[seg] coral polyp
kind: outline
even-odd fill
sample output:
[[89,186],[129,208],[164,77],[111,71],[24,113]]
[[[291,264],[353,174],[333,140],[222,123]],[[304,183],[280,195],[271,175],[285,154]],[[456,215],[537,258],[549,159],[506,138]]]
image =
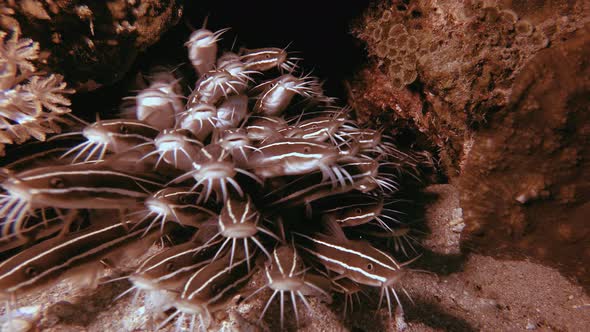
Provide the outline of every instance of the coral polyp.
[[[214,32],[201,28],[187,42],[190,61],[199,77],[182,110],[180,81],[172,72],[152,76],[149,86],[137,94],[134,113],[128,109],[120,118],[98,120],[55,137],[51,143],[65,146],[38,159],[44,165],[12,168],[8,164],[0,198],[0,216],[3,220],[1,247],[6,258],[0,265],[0,293],[11,308],[15,298],[49,287],[67,273],[96,286],[103,271],[102,262],[117,270],[124,257],[137,261],[137,267],[122,277],[134,284],[124,295],[136,289],[136,299],[151,300],[150,310],[145,313],[158,329],[176,323],[176,329],[206,330],[217,325],[215,313],[227,309],[230,304],[260,298],[264,306],[258,315],[262,320],[278,295],[281,329],[301,326],[299,309],[310,309],[309,298],[331,303],[333,294],[344,293],[347,307],[363,288],[375,288],[391,319],[397,305],[401,313],[400,291],[406,293],[399,281],[405,270],[407,250],[389,251],[380,240],[408,233],[408,226],[397,219],[395,206],[400,185],[396,179],[416,164],[412,157],[398,150],[391,138],[379,131],[359,126],[350,108],[335,105],[335,99],[324,95],[320,79],[301,71],[285,49],[267,48],[218,53],[217,40],[226,29]],[[57,114],[67,102],[42,89],[35,89],[39,79],[32,78],[30,92],[38,94],[42,106]],[[159,238],[169,246],[146,258],[141,255]],[[286,324],[285,304],[290,301],[296,326]],[[249,285],[256,275],[265,280],[265,285]],[[64,137],[78,136],[82,143],[59,140]],[[19,61],[27,65],[29,56],[24,54]],[[45,82],[58,84],[55,75]],[[83,288],[84,283],[74,282],[75,288]],[[273,292],[267,299],[265,289]],[[405,248],[397,242],[395,248]]]
[[62,130],[60,125],[67,121],[61,116],[70,112],[70,100],[64,96],[75,91],[67,88],[62,76],[57,74],[46,75],[36,69],[34,62],[39,57],[39,44],[28,38],[21,38],[20,29],[15,29],[9,33],[0,30],[0,156],[4,155],[5,144],[21,144],[32,137],[43,142],[48,134],[58,133]]

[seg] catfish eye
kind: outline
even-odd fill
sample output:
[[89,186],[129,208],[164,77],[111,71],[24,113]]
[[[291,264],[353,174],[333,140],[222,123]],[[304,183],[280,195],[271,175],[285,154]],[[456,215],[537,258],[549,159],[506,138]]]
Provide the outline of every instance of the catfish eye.
[[36,268],[32,266],[29,266],[25,268],[24,272],[27,277],[33,277],[37,275],[38,273],[37,269]]
[[309,146],[305,146],[303,149],[303,152],[308,153],[312,150],[311,149]]
[[361,208],[357,208],[354,210],[355,214],[361,214],[362,212]]
[[128,126],[124,125],[120,125],[119,130],[120,132],[124,134],[128,134],[129,130]]
[[188,195],[181,195],[179,198],[179,202],[183,204],[187,204],[191,203],[190,196]]
[[271,57],[271,55],[269,54],[265,54],[265,58],[268,59],[272,58]]
[[373,269],[373,264],[372,263],[368,263],[367,266],[367,270],[372,271]]
[[166,270],[169,271],[173,271],[175,267],[173,263],[172,262],[168,262],[165,266]]
[[65,183],[63,179],[59,177],[54,177],[49,180],[49,183],[52,188],[61,188],[65,187]]

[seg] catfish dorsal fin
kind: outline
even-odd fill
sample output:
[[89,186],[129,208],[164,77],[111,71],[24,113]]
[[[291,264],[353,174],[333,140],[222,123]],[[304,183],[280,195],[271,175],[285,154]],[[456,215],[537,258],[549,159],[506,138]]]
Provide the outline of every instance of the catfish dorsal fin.
[[330,218],[324,216],[323,220],[325,228],[324,229],[323,234],[337,241],[338,243],[347,242],[349,241],[346,236],[342,229],[337,223],[336,221]]

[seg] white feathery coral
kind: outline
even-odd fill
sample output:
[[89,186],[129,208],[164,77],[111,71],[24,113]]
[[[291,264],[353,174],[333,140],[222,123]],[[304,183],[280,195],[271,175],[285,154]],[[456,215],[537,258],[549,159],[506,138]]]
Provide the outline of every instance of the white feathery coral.
[[0,31],[0,156],[4,155],[4,144],[21,144],[32,137],[41,141],[45,140],[47,134],[61,132],[61,127],[56,123],[65,120],[58,117],[69,112],[71,103],[65,95],[73,93],[74,89],[68,89],[62,75],[54,74],[46,75],[37,71],[33,61],[38,58],[39,44],[31,39],[21,38],[19,29],[15,29],[10,33]]
[[59,114],[69,113],[71,103],[69,99],[63,96],[63,94],[75,92],[71,89],[66,89],[67,84],[63,80],[63,76],[56,74],[52,74],[48,77],[34,76],[30,79],[28,84],[24,86],[24,90],[28,92],[28,96],[38,112],[42,112],[42,107],[44,107],[52,112]]
[[18,82],[13,81],[17,78],[18,73],[34,72],[37,68],[30,62],[37,59],[39,50],[39,44],[28,38],[19,38],[20,32],[19,30],[13,30],[12,34],[8,37],[6,32],[0,31],[0,68],[4,69],[1,76],[1,87],[6,88]]

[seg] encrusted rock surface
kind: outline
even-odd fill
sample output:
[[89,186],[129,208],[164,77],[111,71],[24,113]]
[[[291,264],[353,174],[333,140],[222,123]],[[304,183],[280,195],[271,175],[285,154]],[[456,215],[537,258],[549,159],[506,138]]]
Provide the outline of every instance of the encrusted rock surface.
[[[586,1],[537,2],[533,1],[481,1],[453,2],[423,0],[384,2],[370,9],[358,24],[355,33],[365,42],[372,60],[351,84],[350,94],[361,118],[369,122],[393,124],[393,133],[406,135],[411,127],[420,147],[428,147],[437,154],[440,168],[458,188],[466,226],[462,235],[462,249],[507,258],[529,258],[552,265],[589,288],[590,280],[589,224],[585,222],[590,200],[588,185],[590,168],[588,161],[590,89],[588,59],[590,4]],[[418,47],[413,46],[415,38],[419,43]]]
[[577,278],[586,286],[590,286],[590,225],[588,221],[590,203],[590,115],[589,111],[590,99],[590,41],[588,30],[581,30],[577,36],[556,47],[542,51],[527,64],[515,81],[507,107],[491,117],[489,126],[479,131],[466,158],[458,183],[467,226],[464,233],[466,247],[477,247],[479,252],[514,257],[532,257],[551,264]]
[[351,85],[352,97],[362,117],[382,118],[384,112],[398,122],[406,123],[418,133],[425,134],[433,149],[439,149],[444,172],[451,178],[459,174],[461,161],[477,128],[485,124],[491,114],[507,105],[513,82],[527,62],[540,50],[558,45],[569,39],[572,33],[590,20],[587,14],[590,7],[586,1],[557,1],[549,3],[538,3],[534,1],[520,1],[512,5],[511,1],[475,1],[457,2],[426,0],[410,1],[385,1],[368,11],[355,27],[354,33],[367,44],[368,51],[373,60]]
[[158,41],[163,33],[176,24],[182,15],[182,0],[111,0],[107,1],[67,0],[56,1],[46,0],[1,0],[0,5],[0,28],[7,30],[19,26],[24,35],[40,43],[47,68],[54,72],[62,73],[77,90],[92,90],[102,85],[108,85],[120,79],[135,61],[137,54]]

